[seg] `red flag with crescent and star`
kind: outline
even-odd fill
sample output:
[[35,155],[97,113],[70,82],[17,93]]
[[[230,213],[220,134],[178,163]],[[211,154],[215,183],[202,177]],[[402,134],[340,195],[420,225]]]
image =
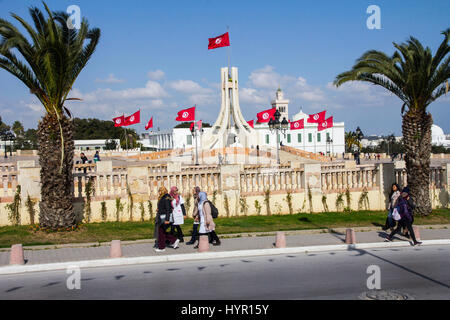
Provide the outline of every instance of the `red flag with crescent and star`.
[[135,124],[140,123],[140,110],[127,117],[125,117],[124,122],[124,126],[127,126]]
[[326,129],[334,127],[333,126],[333,116],[331,116],[331,117],[318,124],[318,131],[321,131]]
[[217,48],[230,46],[229,36],[228,32],[220,36],[213,38],[209,38],[208,50],[215,49]]
[[147,130],[151,128],[153,128],[153,118],[152,116],[148,123],[145,127],[145,130]]
[[273,118],[275,111],[276,113],[276,108],[273,108],[257,113],[257,122],[261,123],[265,123],[269,122],[270,119]]
[[186,109],[185,109],[178,112],[177,115],[178,115],[176,119],[174,120],[179,121],[195,121],[195,107],[190,108]]
[[290,130],[295,130],[304,129],[304,119],[300,119],[302,120],[293,121],[295,122],[290,122]]
[[115,127],[119,127],[124,126],[125,118],[123,114],[122,116],[114,118],[113,119],[114,125]]
[[309,117],[307,121],[309,123],[317,123],[319,124],[325,121],[325,116],[326,110],[315,114],[309,115]]

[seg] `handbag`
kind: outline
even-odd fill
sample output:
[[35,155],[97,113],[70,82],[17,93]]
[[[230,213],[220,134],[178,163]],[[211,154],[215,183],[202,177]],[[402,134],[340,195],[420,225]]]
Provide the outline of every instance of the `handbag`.
[[392,216],[395,221],[399,221],[401,218],[400,214],[399,213],[397,208],[394,208],[392,214]]

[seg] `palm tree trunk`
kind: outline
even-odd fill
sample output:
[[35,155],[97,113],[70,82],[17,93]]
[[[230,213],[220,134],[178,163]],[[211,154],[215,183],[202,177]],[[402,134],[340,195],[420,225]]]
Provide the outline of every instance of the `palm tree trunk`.
[[58,120],[55,116],[48,114],[39,122],[38,129],[38,145],[39,161],[41,168],[41,196],[39,220],[41,227],[48,229],[55,230],[61,228],[67,228],[76,225],[76,217],[73,205],[73,159],[74,155],[73,124],[67,117],[61,116],[61,125],[63,133],[64,145],[64,155],[62,169],[61,168],[61,135]]
[[433,122],[431,114],[421,111],[409,110],[403,117],[402,129],[403,133],[403,142],[406,153],[405,161],[406,165],[408,185],[417,207],[415,212],[424,215],[430,214],[432,210],[429,185],[430,183],[430,166],[431,144],[431,127]]

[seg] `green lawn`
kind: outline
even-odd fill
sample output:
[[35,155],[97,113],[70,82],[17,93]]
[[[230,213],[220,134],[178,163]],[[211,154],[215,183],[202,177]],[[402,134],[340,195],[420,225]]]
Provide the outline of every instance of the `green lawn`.
[[[221,218],[215,220],[218,234],[224,234],[289,230],[322,229],[344,227],[355,227],[380,226],[385,223],[386,215],[385,211],[363,211],[347,213],[321,213],[307,214],[260,216]],[[153,238],[154,223],[146,222],[106,222],[104,223],[94,223],[83,225],[78,231],[55,233],[33,232],[29,226],[10,227],[12,226],[0,227],[0,248],[9,247],[13,244],[20,243],[27,246],[36,245],[107,242],[116,239],[125,240],[136,240]],[[450,209],[436,209],[429,217],[416,217],[415,224],[450,224]],[[185,235],[190,235],[193,219],[186,219],[185,223],[182,228]]]

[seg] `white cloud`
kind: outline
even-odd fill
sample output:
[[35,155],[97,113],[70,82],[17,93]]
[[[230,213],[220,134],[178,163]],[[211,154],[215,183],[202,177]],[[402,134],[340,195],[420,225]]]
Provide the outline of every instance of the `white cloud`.
[[153,80],[160,80],[164,78],[165,77],[165,73],[161,70],[157,69],[159,70],[151,71],[150,70],[147,74],[150,79]]
[[190,80],[179,80],[168,83],[169,87],[177,91],[185,93],[192,93],[209,92],[212,90],[205,88],[204,89],[201,85],[194,81]]
[[113,90],[109,88],[103,89],[97,89],[96,91],[84,94],[77,90],[73,90],[73,96],[80,98],[87,102],[95,102],[109,100],[126,100],[149,99],[158,99],[163,98],[168,96],[167,92],[164,89],[158,82],[152,81],[148,81],[144,88],[131,88],[120,90]]
[[101,79],[97,78],[96,81],[96,82],[101,83],[115,84],[116,83],[122,83],[126,80],[116,78],[114,75],[115,74],[109,74],[108,78],[106,79]]

